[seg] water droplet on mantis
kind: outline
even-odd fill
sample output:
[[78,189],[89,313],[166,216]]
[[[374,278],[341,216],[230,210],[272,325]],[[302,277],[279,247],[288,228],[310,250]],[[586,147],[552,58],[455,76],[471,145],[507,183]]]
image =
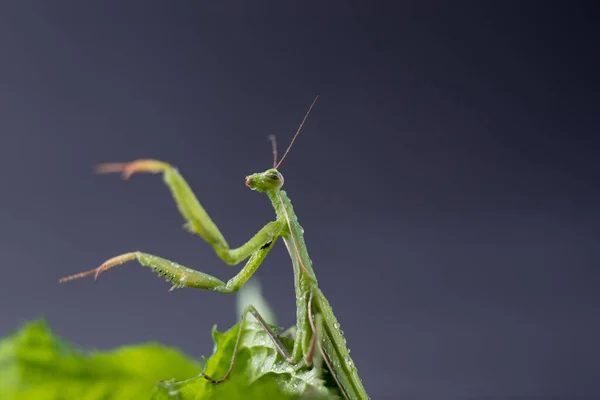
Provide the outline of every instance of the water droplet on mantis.
[[352,358],[351,360],[348,356],[346,359],[346,363],[348,367],[353,368],[353,363]]

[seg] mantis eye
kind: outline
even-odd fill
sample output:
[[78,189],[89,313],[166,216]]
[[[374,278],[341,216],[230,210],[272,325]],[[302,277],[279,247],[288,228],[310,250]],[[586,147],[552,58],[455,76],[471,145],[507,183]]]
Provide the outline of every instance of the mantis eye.
[[269,179],[278,181],[279,180],[280,180],[279,176],[276,174],[268,174],[270,175],[266,175]]

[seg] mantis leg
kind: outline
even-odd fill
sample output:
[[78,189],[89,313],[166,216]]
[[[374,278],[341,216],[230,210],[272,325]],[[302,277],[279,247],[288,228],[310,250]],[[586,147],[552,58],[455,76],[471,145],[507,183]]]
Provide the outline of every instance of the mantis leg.
[[245,259],[261,247],[272,240],[283,229],[283,224],[276,220],[266,225],[251,239],[245,244],[232,250],[220,231],[204,209],[185,180],[179,173],[176,168],[165,162],[149,159],[140,159],[126,163],[110,163],[97,165],[96,172],[104,173],[120,172],[125,181],[135,173],[143,172],[150,173],[162,173],[164,181],[169,188],[180,212],[186,221],[186,229],[201,236],[205,241],[212,245],[215,251],[224,262],[231,265],[237,264]]
[[178,288],[187,287],[202,289],[207,289],[226,294],[235,292],[241,288],[255,272],[271,249],[276,239],[276,238],[253,253],[243,269],[226,283],[213,276],[185,267],[176,263],[157,256],[137,251],[120,255],[112,258],[103,263],[100,267],[60,279],[60,283],[92,275],[96,278],[103,272],[131,260],[136,260],[143,266],[147,266],[173,284],[170,290]]
[[320,337],[322,329],[323,322],[322,321],[322,316],[320,313],[314,314],[312,308],[312,301],[313,295],[311,291],[308,303],[308,315],[310,326],[312,331],[312,335],[310,341],[305,357],[305,361],[308,366],[312,365],[315,358],[316,360],[316,366],[320,368],[322,364],[322,359],[321,355],[322,350],[320,346]]

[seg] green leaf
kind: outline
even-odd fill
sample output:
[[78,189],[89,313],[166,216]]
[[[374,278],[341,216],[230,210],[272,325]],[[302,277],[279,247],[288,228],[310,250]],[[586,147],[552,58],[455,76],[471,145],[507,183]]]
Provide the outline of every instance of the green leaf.
[[188,359],[178,351],[155,343],[127,346],[104,352],[94,351],[87,353],[73,347],[52,333],[45,321],[35,321],[25,324],[22,329],[7,338],[0,341],[0,398],[4,400],[53,399],[107,400],[126,399],[149,399],[158,381],[174,378],[181,379],[197,374],[201,369],[201,364]]
[[[178,399],[182,400],[203,399],[270,399],[274,400],[303,399],[330,399],[337,398],[337,390],[327,388],[321,375],[326,374],[326,370],[311,368],[290,366],[277,351],[271,339],[260,324],[250,321],[246,321],[232,373],[225,382],[218,384],[212,383],[200,376],[182,382],[170,381],[157,387],[156,399]],[[232,359],[235,343],[240,325],[238,324],[222,334],[213,328],[213,337],[216,345],[213,354],[207,362],[205,373],[215,379],[223,377],[226,373]],[[294,342],[290,338],[280,337],[283,344],[290,352]]]

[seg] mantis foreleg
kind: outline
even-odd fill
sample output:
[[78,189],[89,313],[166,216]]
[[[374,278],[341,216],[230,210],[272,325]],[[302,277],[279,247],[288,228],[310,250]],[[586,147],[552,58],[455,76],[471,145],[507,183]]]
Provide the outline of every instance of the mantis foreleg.
[[231,265],[238,264],[274,238],[282,230],[282,223],[274,221],[266,225],[251,239],[245,244],[235,249],[231,249],[218,228],[204,209],[185,180],[179,173],[176,168],[163,161],[148,159],[140,159],[126,163],[114,163],[100,164],[95,171],[103,173],[121,172],[123,179],[128,179],[132,174],[141,172],[152,173],[162,173],[164,181],[170,190],[181,214],[187,221],[185,226],[190,232],[198,234],[207,242],[212,245],[215,251],[224,262]]
[[99,267],[91,270],[66,277],[61,279],[60,282],[64,282],[83,277],[93,275],[97,278],[102,272],[131,260],[136,260],[143,266],[147,266],[173,284],[171,290],[183,287],[189,287],[201,289],[207,289],[222,293],[232,293],[240,289],[255,272],[271,249],[276,239],[276,237],[261,247],[253,253],[243,269],[226,283],[213,276],[185,267],[176,263],[157,256],[137,251],[137,252],[126,253],[112,258],[108,260]]
[[320,344],[319,340],[322,328],[322,318],[321,314],[313,314],[312,303],[313,295],[311,291],[311,293],[308,302],[308,316],[309,322],[312,332],[309,346],[307,351],[305,357],[306,364],[310,366],[313,362],[313,357],[314,359],[316,354],[316,357],[319,369],[321,365],[320,351],[321,353]]

